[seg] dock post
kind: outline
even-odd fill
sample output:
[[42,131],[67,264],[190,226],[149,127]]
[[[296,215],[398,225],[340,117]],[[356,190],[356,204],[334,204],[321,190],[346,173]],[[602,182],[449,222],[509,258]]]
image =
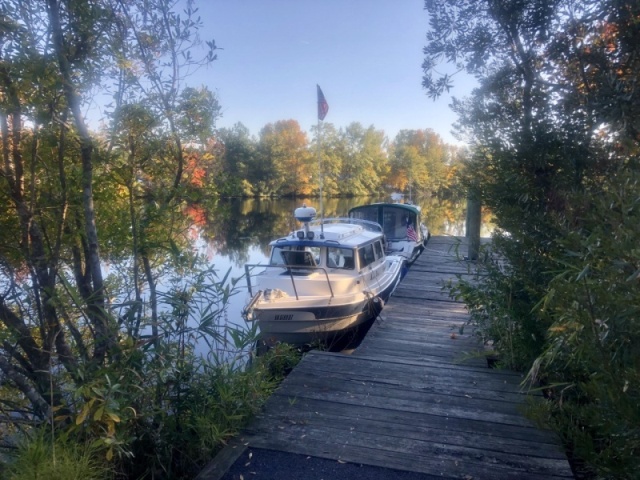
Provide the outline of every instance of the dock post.
[[466,231],[465,236],[469,239],[468,252],[468,260],[472,261],[476,261],[478,258],[480,243],[481,213],[481,204],[479,192],[474,188],[470,188],[467,197]]

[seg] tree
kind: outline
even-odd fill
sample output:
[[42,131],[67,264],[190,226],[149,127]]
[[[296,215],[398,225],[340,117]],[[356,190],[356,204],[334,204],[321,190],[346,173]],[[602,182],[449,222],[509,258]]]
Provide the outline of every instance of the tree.
[[254,178],[259,179],[254,185],[257,189],[257,193],[264,195],[305,195],[310,193],[309,163],[310,159],[306,134],[302,131],[297,121],[293,120],[282,120],[272,124],[268,124],[261,130],[258,148],[258,166],[253,172]]
[[216,179],[218,190],[224,196],[251,195],[252,181],[260,180],[251,174],[257,160],[257,142],[250,134],[249,130],[241,123],[237,123],[230,129],[219,129],[217,139],[221,144],[222,150],[219,155],[220,163],[220,171]]
[[[52,414],[55,410],[64,423],[74,418],[79,426],[88,415],[105,428],[96,430],[110,442],[109,454],[114,455],[116,414],[83,397],[109,379],[107,369],[114,368],[123,378],[135,369],[130,365],[118,371],[133,355],[131,346],[142,341],[141,316],[141,278],[145,279],[151,298],[153,342],[159,359],[160,335],[158,323],[157,269],[165,268],[166,254],[180,242],[182,216],[179,209],[186,164],[185,141],[193,146],[210,136],[219,109],[216,99],[208,90],[188,88],[184,83],[186,70],[209,63],[215,58],[215,43],[209,42],[202,58],[194,58],[192,53],[199,44],[197,31],[201,26],[189,1],[183,18],[172,10],[173,3],[165,0],[124,2],[110,1],[81,2],[50,0],[27,3],[9,0],[0,7],[0,116],[2,197],[9,201],[0,214],[2,225],[20,234],[0,236],[0,323],[3,334],[0,355],[1,374],[28,400],[21,411],[25,416],[54,422]],[[118,305],[117,280],[103,277],[104,259],[121,259],[130,256],[133,261],[133,298]],[[96,89],[113,93],[106,132],[101,136],[90,129],[83,111],[93,102]],[[11,401],[4,406],[16,409]]]
[[[111,320],[107,315],[93,200],[94,144],[81,111],[82,95],[89,89],[98,64],[94,61],[104,43],[88,33],[88,15],[100,29],[108,15],[99,8],[84,8],[75,4],[68,6],[51,0],[39,7],[46,7],[45,13],[32,4],[28,7],[8,2],[2,16],[9,28],[3,29],[2,70],[0,84],[3,99],[0,113],[3,159],[3,179],[12,203],[8,222],[18,221],[20,234],[17,242],[9,239],[3,250],[5,289],[0,300],[0,317],[12,336],[4,345],[6,357],[2,357],[0,368],[31,401],[36,415],[45,418],[50,415],[52,403],[60,403],[59,389],[51,393],[51,360],[56,357],[73,378],[79,378],[79,365],[68,341],[69,333],[80,339],[78,330],[64,330],[60,313],[56,306],[56,289],[68,232],[77,235],[78,242],[71,246],[78,290],[85,302],[85,313],[95,334],[92,354],[84,360],[98,365],[104,361],[107,353],[115,344]],[[23,277],[15,271],[29,272],[35,309],[21,308],[13,300]],[[72,18],[75,23],[75,35],[64,35]],[[49,180],[39,190],[36,177],[39,173]],[[69,170],[74,164],[80,167],[81,177],[74,177]],[[57,172],[56,176],[45,175],[46,171]],[[54,200],[53,208],[48,210],[48,203]],[[34,125],[29,131],[24,128],[26,124]],[[53,149],[39,150],[47,144]],[[31,88],[25,78],[37,86]],[[46,31],[51,37],[42,37]]]
[[388,161],[386,153],[386,139],[383,132],[377,130],[372,126],[366,129],[356,122],[349,125],[339,133],[343,143],[343,164],[340,177],[340,192],[349,195],[370,195],[381,188],[383,179],[388,172]]
[[[184,19],[173,10],[173,0],[156,0],[150,2],[118,2],[114,5],[118,14],[114,30],[111,54],[116,63],[116,92],[110,143],[118,151],[126,151],[129,162],[136,162],[136,154],[146,159],[146,171],[142,173],[133,166],[133,175],[144,178],[144,183],[136,183],[136,188],[145,190],[142,196],[130,191],[130,201],[141,196],[144,200],[137,213],[135,205],[130,204],[132,231],[134,235],[134,278],[137,274],[139,256],[150,295],[151,323],[152,334],[158,347],[158,301],[156,289],[157,277],[154,273],[153,252],[160,244],[173,245],[175,231],[170,229],[158,230],[161,224],[166,224],[166,214],[175,214],[175,201],[180,192],[187,162],[184,141],[204,145],[211,134],[220,109],[215,96],[206,88],[195,89],[184,85],[185,72],[216,60],[214,41],[206,42],[207,49],[202,57],[195,57],[191,52],[202,43],[196,31],[201,27],[201,21],[191,2],[187,2]],[[126,122],[133,119],[151,139],[151,149],[136,148]],[[143,120],[143,124],[126,113],[133,111],[143,113],[143,119],[154,118],[154,122]],[[119,131],[130,134],[128,143],[118,143]],[[167,234],[161,243],[150,233],[160,231]],[[200,156],[191,155],[192,160]]]
[[623,246],[636,229],[638,213],[629,201],[638,196],[639,104],[635,80],[640,73],[640,27],[640,6],[635,2],[613,0],[604,2],[556,0],[457,2],[445,0],[424,2],[431,18],[425,53],[424,86],[432,97],[451,87],[451,77],[438,75],[433,68],[440,60],[448,61],[476,76],[480,84],[470,99],[454,101],[461,131],[474,146],[467,167],[467,186],[478,189],[494,214],[499,230],[492,247],[506,262],[491,262],[477,287],[463,282],[460,288],[468,300],[483,334],[492,338],[508,364],[529,371],[530,379],[547,383],[551,397],[562,400],[551,406],[549,419],[597,476],[605,478],[632,476],[638,467],[637,454],[640,435],[636,426],[639,391],[629,387],[640,375],[636,349],[640,336],[634,321],[628,321],[627,305],[637,305],[640,300],[627,287],[639,258]]
[[311,162],[310,173],[311,186],[313,193],[319,193],[322,186],[323,195],[328,196],[336,196],[344,193],[341,189],[341,179],[345,149],[344,140],[340,134],[339,130],[332,123],[323,123],[321,126],[321,139],[319,135],[318,127],[312,126],[313,141],[310,148]]
[[401,130],[396,136],[391,148],[390,163],[389,184],[394,188],[404,192],[408,190],[415,193],[436,191],[444,184],[446,173],[446,166],[450,159],[445,144],[437,134],[430,130]]

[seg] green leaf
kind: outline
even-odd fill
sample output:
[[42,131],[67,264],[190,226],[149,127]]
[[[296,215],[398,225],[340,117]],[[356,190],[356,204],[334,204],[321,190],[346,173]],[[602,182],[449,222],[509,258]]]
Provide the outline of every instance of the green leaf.
[[86,403],[83,407],[81,411],[81,412],[76,419],[76,425],[81,425],[86,419],[89,413],[91,408],[91,404],[90,403]]
[[96,411],[93,416],[94,421],[99,421],[101,420],[104,413],[104,406],[100,406]]
[[576,278],[576,281],[579,281],[586,277],[589,274],[590,270],[590,266],[588,263],[578,275]]

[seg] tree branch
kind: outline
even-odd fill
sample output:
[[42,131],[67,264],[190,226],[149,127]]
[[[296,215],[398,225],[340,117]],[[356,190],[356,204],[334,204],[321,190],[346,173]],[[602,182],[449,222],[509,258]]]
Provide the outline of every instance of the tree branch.
[[50,419],[52,411],[50,406],[44,398],[31,384],[25,377],[17,372],[12,365],[8,362],[4,356],[0,355],[0,368],[6,377],[13,382],[16,386],[30,401],[36,410],[36,414],[43,420]]

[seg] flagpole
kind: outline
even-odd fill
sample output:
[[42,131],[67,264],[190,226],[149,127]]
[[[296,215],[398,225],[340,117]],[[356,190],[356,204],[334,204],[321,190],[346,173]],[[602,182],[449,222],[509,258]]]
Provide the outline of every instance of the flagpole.
[[317,85],[318,108],[317,139],[317,160],[319,171],[320,183],[319,187],[320,199],[321,221],[321,228],[320,237],[324,240],[323,222],[324,218],[323,197],[323,192],[324,174],[321,159],[322,128],[322,123],[328,111],[329,107],[319,85]]
[[320,238],[323,239],[324,238],[323,227],[324,212],[323,207],[323,186],[324,178],[320,152],[321,148],[322,136],[321,130],[322,124],[321,120],[318,117],[317,128],[318,133],[317,156],[317,160],[319,171],[320,182],[319,189],[320,198],[321,228],[321,233]]

